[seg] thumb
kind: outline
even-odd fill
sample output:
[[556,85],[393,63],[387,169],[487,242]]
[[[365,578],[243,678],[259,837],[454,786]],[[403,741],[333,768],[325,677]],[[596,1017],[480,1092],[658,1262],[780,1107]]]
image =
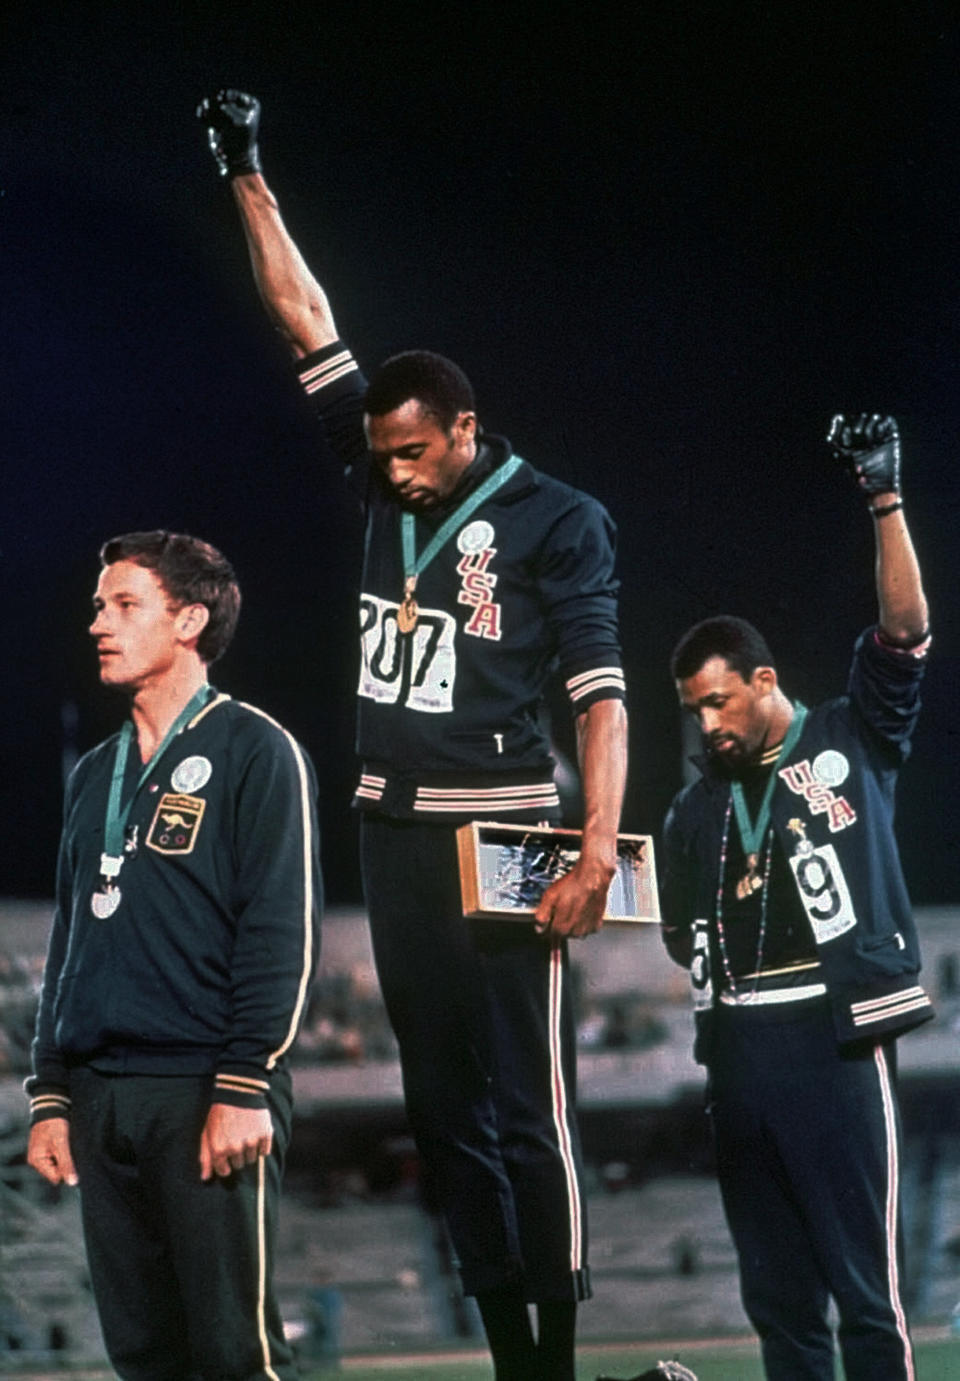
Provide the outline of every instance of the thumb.
[[200,1176],[202,1181],[208,1181],[213,1176],[212,1153],[208,1133],[205,1127],[201,1136],[199,1156]]
[[50,1155],[50,1159],[53,1164],[55,1177],[54,1182],[61,1181],[72,1188],[79,1184],[79,1178],[72,1155],[69,1128],[64,1122],[61,1133],[55,1133]]
[[61,1157],[60,1169],[64,1182],[71,1187],[76,1187],[79,1183],[79,1177],[69,1147],[66,1147]]

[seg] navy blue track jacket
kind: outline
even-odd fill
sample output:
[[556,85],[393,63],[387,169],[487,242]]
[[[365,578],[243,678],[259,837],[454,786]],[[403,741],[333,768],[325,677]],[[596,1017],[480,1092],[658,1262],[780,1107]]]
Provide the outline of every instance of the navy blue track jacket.
[[[771,805],[771,819],[813,934],[840,1044],[899,1033],[932,1017],[932,1005],[918,981],[921,954],[894,833],[894,793],[898,771],[906,758],[919,711],[926,645],[912,652],[890,647],[873,627],[861,635],[855,647],[847,694],[812,709],[789,758],[775,767],[778,779]],[[698,920],[704,934],[713,926],[723,825],[730,783],[704,762],[702,777],[677,795],[666,818],[661,856],[661,902],[664,940],[672,957],[687,968],[693,961],[694,928]],[[698,1027],[697,1054],[704,1059],[709,1043],[710,1015],[723,981],[697,958],[691,970]]]
[[[68,782],[58,867],[57,904],[45,970],[33,1051],[34,1076],[27,1082],[33,1120],[69,1114],[69,1066],[82,1062],[107,1073],[213,1075],[216,1101],[251,1107],[264,1106],[273,1072],[283,1060],[302,1020],[317,954],[322,895],[313,767],[294,738],[260,710],[215,694],[158,758],[134,802],[128,828],[136,830],[136,851],[126,858],[117,879],[122,898],[114,915],[99,919],[91,910],[91,895],[99,889],[105,815],[117,735],[83,756]],[[133,747],[128,757],[123,796],[125,802],[143,767]]]
[[[558,667],[575,715],[602,698],[625,698],[618,637],[613,524],[603,507],[591,497],[536,470],[526,462],[468,518],[417,580],[419,618],[414,634],[399,636],[395,617],[404,592],[400,504],[371,463],[362,426],[365,381],[348,348],[338,341],[302,361],[297,372],[330,447],[347,467],[349,483],[360,493],[367,517],[360,611],[361,658],[356,748],[364,764],[355,803],[395,816],[415,818],[498,817],[505,811],[558,808],[550,747],[537,713],[549,674]],[[510,445],[500,437],[481,436],[478,455],[450,500],[437,510],[415,516],[417,552],[473,487],[510,457]]]

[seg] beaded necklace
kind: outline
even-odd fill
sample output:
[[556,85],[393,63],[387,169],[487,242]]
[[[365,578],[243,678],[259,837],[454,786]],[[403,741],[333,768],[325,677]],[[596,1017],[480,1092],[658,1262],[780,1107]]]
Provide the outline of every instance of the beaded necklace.
[[[794,701],[793,714],[785,736],[781,743],[768,749],[763,756],[763,765],[769,765],[769,775],[756,821],[750,822],[742,785],[739,781],[731,782],[724,822],[715,910],[715,924],[723,970],[734,1003],[749,1002],[758,990],[767,925],[767,908],[773,847],[774,831],[770,820],[771,802],[776,783],[775,762],[781,758],[787,758],[799,739],[807,714],[806,706]],[[734,980],[727,950],[723,918],[723,891],[731,821],[734,807],[748,870],[738,889],[738,897],[744,897],[759,889],[761,893],[761,911],[753,991],[742,996]],[[767,845],[762,878],[756,872],[764,839]]]
[[715,925],[721,961],[727,986],[735,1004],[748,1003],[758,990],[767,928],[767,906],[774,837],[773,825],[769,827],[766,837],[766,847],[762,878],[760,905],[760,919],[753,987],[749,992],[742,993],[735,980],[729,958],[723,921],[723,892],[733,806],[732,794],[727,801],[720,853],[719,873],[715,907]]

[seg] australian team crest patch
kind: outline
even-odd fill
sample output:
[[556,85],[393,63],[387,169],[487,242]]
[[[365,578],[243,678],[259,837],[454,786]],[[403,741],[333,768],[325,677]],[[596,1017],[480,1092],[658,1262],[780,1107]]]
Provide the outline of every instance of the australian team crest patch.
[[180,793],[165,793],[160,800],[146,839],[148,847],[165,854],[187,854],[192,852],[207,803],[204,799]]

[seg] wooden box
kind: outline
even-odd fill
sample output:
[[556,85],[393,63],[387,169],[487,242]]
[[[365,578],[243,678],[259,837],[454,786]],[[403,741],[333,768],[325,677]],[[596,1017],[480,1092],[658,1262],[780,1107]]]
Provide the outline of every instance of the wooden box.
[[[530,920],[546,888],[572,868],[579,854],[580,830],[476,821],[457,829],[463,914],[469,918]],[[610,888],[604,920],[608,923],[659,922],[660,918],[652,836],[623,834],[617,836],[617,869]]]

